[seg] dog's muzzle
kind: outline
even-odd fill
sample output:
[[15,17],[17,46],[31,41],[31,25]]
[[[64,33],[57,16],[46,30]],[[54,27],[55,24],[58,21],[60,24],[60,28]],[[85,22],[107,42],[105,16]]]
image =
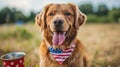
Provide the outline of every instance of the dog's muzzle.
[[63,23],[63,20],[62,19],[58,19],[53,22],[54,23],[54,27],[56,31],[61,31]]

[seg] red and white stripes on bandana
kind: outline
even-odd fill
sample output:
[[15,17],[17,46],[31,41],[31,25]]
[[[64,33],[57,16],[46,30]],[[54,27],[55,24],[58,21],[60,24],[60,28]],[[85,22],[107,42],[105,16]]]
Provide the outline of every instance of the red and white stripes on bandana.
[[76,45],[72,43],[70,47],[71,48],[67,48],[62,50],[59,48],[53,49],[55,48],[49,47],[49,50],[51,54],[56,60],[59,64],[61,64],[71,55],[74,50],[75,46]]

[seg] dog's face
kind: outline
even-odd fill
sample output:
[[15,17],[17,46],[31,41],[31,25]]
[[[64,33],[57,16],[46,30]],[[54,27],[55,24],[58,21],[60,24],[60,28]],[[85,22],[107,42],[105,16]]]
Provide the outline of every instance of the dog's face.
[[53,32],[64,32],[64,33],[68,31],[69,27],[73,25],[74,21],[74,15],[75,15],[73,10],[72,9],[69,5],[67,5],[63,4],[65,5],[55,4],[50,6],[46,15],[46,24],[50,26],[50,30]]
[[[35,20],[36,22],[40,27],[43,32],[44,32],[45,36],[44,36],[48,41],[50,43],[56,46],[61,46],[66,40],[66,43],[69,39],[71,41],[76,37],[77,29],[78,29],[80,28],[78,27],[84,23],[86,18],[84,14],[78,10],[78,9],[75,5],[71,4],[48,4],[41,12],[41,13],[37,15]],[[51,42],[50,39],[47,38],[51,38]]]

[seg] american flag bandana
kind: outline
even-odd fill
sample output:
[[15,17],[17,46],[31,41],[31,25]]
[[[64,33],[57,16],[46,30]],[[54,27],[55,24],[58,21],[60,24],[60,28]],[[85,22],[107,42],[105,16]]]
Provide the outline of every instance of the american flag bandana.
[[75,44],[72,43],[70,47],[71,48],[67,48],[62,50],[59,48],[54,49],[53,47],[49,47],[49,50],[51,54],[59,64],[62,64],[72,53],[75,47]]

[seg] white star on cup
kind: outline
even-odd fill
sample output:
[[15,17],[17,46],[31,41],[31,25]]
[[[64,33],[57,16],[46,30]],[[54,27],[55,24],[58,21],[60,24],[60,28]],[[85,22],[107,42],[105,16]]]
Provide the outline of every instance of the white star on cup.
[[9,63],[12,65],[14,65],[14,62]]
[[18,63],[16,66],[17,67],[19,67]]
[[22,63],[22,60],[20,60],[20,63]]

